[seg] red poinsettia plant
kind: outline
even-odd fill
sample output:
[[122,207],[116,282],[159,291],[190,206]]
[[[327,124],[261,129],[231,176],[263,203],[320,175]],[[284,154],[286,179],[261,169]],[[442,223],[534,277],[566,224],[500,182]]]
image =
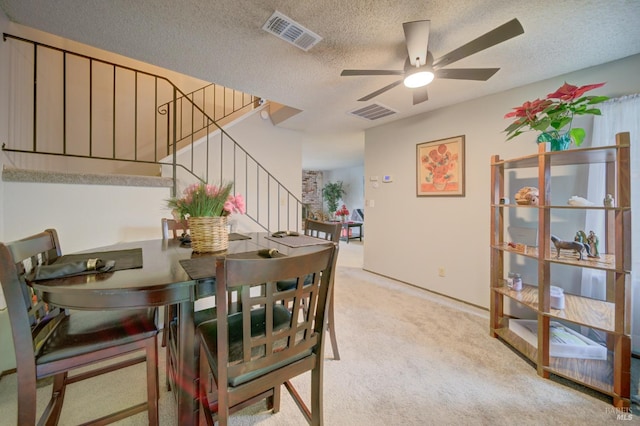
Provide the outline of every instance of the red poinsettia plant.
[[601,115],[601,111],[591,106],[610,99],[605,96],[582,96],[589,91],[604,86],[605,83],[591,84],[578,87],[565,82],[559,89],[552,93],[548,94],[546,98],[526,102],[521,106],[513,108],[504,118],[517,118],[514,122],[505,129],[509,140],[521,134],[527,130],[534,130],[542,132],[557,132],[569,125],[568,135],[577,146],[581,145],[585,136],[585,131],[581,128],[570,128],[574,116],[588,114]]
[[338,216],[348,216],[350,213],[345,204],[343,204],[340,209],[337,210],[335,214]]

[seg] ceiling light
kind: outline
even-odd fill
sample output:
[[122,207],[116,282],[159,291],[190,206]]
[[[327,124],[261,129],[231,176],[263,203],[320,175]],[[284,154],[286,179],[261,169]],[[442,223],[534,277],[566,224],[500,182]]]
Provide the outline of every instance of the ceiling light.
[[427,69],[423,69],[412,73],[407,76],[404,80],[404,85],[409,88],[416,88],[425,86],[432,82],[434,78],[433,72]]

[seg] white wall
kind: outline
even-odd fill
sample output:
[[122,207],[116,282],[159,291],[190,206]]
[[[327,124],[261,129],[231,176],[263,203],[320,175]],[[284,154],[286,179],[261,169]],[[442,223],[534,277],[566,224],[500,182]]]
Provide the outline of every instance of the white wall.
[[[365,248],[364,269],[387,276],[482,307],[489,307],[489,245],[490,157],[495,154],[508,158],[536,153],[535,134],[528,133],[506,143],[502,131],[511,122],[502,117],[514,107],[552,92],[566,81],[574,85],[608,82],[603,88],[591,93],[612,96],[640,92],[640,54],[616,62],[584,70],[410,118],[368,130],[365,136],[365,186],[367,237]],[[416,144],[456,135],[466,135],[466,197],[416,197]],[[394,174],[394,182],[373,188],[367,177]],[[589,134],[591,118],[579,117],[574,126],[583,127]],[[445,268],[445,277],[438,277],[439,267]]]
[[42,231],[47,228],[55,228],[58,232],[63,254],[111,244],[118,242],[161,238],[161,218],[170,216],[165,200],[170,197],[169,188],[134,187],[122,186],[44,183],[3,182],[4,194],[7,201],[3,212],[5,232],[2,241],[12,241]]
[[[328,131],[320,133],[308,133],[304,132],[301,134],[303,150],[303,168],[306,170],[327,170],[326,162],[322,161],[316,161],[316,158],[324,158],[328,149],[336,152],[331,164],[331,169],[336,169],[354,167],[363,165],[362,155],[364,151],[364,132],[360,131],[356,132],[342,133],[337,133]],[[354,158],[361,159],[354,162]],[[340,147],[336,150],[334,147]]]
[[[272,125],[270,120],[264,120],[260,118],[260,110],[256,110],[251,113],[228,129],[228,133],[254,158],[300,201],[302,197],[302,181],[301,177],[302,163],[302,137],[301,132],[282,128]],[[271,206],[272,210],[269,219],[269,230],[295,229],[301,226],[301,210],[297,216],[293,208],[287,218],[287,208],[294,200],[287,200],[285,193],[281,192],[279,196],[279,206]],[[259,230],[244,217],[237,217],[239,231],[248,230]],[[262,187],[260,200],[266,200],[266,189]],[[273,185],[270,190],[272,197],[277,189]],[[262,219],[266,213],[264,206],[261,210]],[[275,214],[273,208],[279,209],[280,215]]]
[[300,199],[302,191],[301,173],[302,167],[302,136],[301,132],[273,126],[269,120],[261,120],[259,110],[256,110],[230,127],[227,131],[241,146],[255,158],[284,185]]

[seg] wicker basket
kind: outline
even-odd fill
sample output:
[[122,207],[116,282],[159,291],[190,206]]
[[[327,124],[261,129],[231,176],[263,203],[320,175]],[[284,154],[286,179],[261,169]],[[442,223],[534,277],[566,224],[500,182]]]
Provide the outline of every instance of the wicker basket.
[[204,253],[222,251],[227,249],[229,244],[227,225],[227,216],[219,217],[190,217],[188,220],[191,239],[191,246],[193,251],[199,253]]

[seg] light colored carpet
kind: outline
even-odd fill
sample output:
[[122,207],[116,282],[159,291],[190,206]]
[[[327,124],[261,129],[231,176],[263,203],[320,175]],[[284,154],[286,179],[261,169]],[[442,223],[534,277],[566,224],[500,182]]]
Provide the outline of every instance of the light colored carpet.
[[[325,424],[329,426],[418,425],[600,425],[619,423],[608,397],[581,387],[540,378],[532,366],[501,342],[489,336],[488,312],[362,271],[362,244],[352,242],[341,246],[336,282],[336,324],[341,360],[333,362],[330,344],[326,349],[324,400]],[[144,370],[137,365],[125,372],[70,387],[61,424],[75,424],[84,419],[71,413],[88,411],[93,415],[104,406],[114,406],[120,402],[144,399]],[[252,406],[233,416],[230,425],[295,426],[304,425],[305,421],[287,392],[283,389],[281,411],[275,415],[266,411],[264,403]],[[15,374],[0,380],[0,425],[15,425]],[[177,425],[173,395],[164,388],[164,349],[160,353],[161,425]],[[303,396],[309,398],[308,378],[306,374],[294,380]],[[139,415],[118,423],[124,425],[146,425],[146,415]],[[640,408],[633,404],[631,420],[622,424],[640,424]],[[638,360],[634,360],[633,394],[638,395]],[[39,403],[43,403],[50,387],[42,387]]]

